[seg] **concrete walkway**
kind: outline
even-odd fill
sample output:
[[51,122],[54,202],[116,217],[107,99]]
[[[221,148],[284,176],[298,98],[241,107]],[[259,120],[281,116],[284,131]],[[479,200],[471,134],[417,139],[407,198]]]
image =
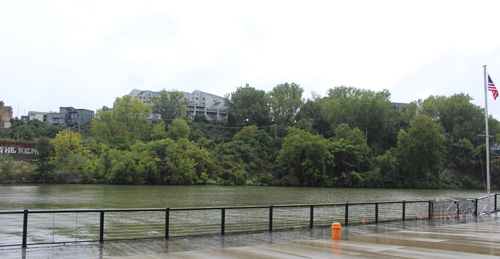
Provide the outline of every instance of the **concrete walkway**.
[[331,240],[330,238],[314,240],[305,240],[266,245],[248,246],[173,253],[142,256],[119,257],[122,259],[135,258],[149,259],[174,258],[291,258],[418,258],[500,258],[500,221],[493,220],[486,222],[448,225],[420,228],[375,234],[343,236],[341,240]]
[[110,241],[102,243],[83,243],[60,245],[51,245],[29,246],[25,249],[17,247],[0,247],[0,258],[119,258],[123,259],[134,258],[144,259],[159,258],[500,258],[500,222],[495,214],[490,217],[452,219],[446,218],[429,220],[401,221],[375,224],[357,225],[342,228],[342,240],[331,240],[331,228],[302,229],[283,231],[246,234],[208,236],[183,238],[118,241]]

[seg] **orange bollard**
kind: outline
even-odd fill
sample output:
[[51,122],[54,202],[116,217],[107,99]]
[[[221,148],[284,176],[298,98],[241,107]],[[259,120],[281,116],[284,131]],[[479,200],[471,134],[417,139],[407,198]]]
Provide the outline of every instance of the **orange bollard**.
[[334,223],[333,223],[331,227],[332,231],[332,239],[340,239],[341,237],[341,224],[336,222]]

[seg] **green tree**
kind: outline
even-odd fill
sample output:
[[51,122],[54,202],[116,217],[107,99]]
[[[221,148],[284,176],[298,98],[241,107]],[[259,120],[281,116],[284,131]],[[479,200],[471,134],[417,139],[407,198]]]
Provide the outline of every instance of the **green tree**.
[[298,123],[297,127],[316,134],[321,134],[328,135],[326,134],[330,129],[330,124],[326,120],[324,116],[322,111],[323,107],[323,103],[325,100],[318,97],[313,100],[309,99],[300,107],[299,111],[295,117],[295,119]]
[[159,92],[159,96],[153,96],[151,99],[153,113],[160,114],[162,120],[169,124],[173,119],[179,118],[183,116],[187,110],[186,105],[189,105],[189,100],[185,99],[183,93],[176,90],[168,91],[164,89]]
[[396,139],[398,127],[401,115],[400,111],[391,107],[390,96],[390,92],[386,90],[377,92],[351,87],[340,86],[329,90],[328,96],[321,101],[322,108],[321,113],[325,121],[329,123],[330,127],[330,131],[325,133],[328,136],[333,136],[335,130],[339,125],[344,123],[353,128],[358,128],[363,131],[367,132],[368,144],[376,153],[383,153],[388,149],[396,145]]
[[54,138],[56,135],[61,129],[61,127],[53,125],[51,125],[47,122],[43,122],[36,119],[25,122],[27,123],[25,124],[29,126],[33,129],[35,138],[41,137],[43,136],[51,138]]
[[152,122],[146,119],[151,112],[151,106],[142,102],[138,99],[126,95],[121,98],[117,97],[114,104],[114,107],[111,109],[104,107],[96,112],[95,118],[92,122],[92,132],[98,137],[104,140],[105,143],[121,143],[120,145],[128,142],[128,140],[139,140],[146,139],[151,123]]
[[76,132],[68,132],[68,130],[61,130],[52,141],[55,151],[54,164],[56,173],[49,180],[56,183],[60,182],[64,182],[66,176],[70,176],[75,168],[86,161],[83,160],[86,160],[84,151],[82,146],[80,146],[81,140],[80,134]]
[[153,140],[163,139],[168,137],[168,135],[165,129],[166,129],[166,123],[162,121],[161,121],[154,126],[152,136]]
[[370,148],[365,143],[364,133],[357,128],[351,130],[347,124],[340,124],[335,130],[335,137],[331,139],[327,149],[335,156],[335,176],[339,182],[335,184],[342,186],[349,187],[354,187],[356,184],[363,185],[362,183],[365,179],[358,173],[368,171],[370,166],[367,162],[367,157],[370,153]]
[[262,90],[257,90],[254,88],[247,85],[246,87],[238,87],[236,91],[225,95],[225,102],[228,108],[229,116],[234,119],[235,124],[239,127],[246,125],[252,125],[263,126],[271,124],[269,113],[270,111],[268,104],[268,99],[265,92]]
[[209,122],[206,116],[202,113],[196,113],[196,115],[194,117],[193,122],[197,123],[201,123],[208,124]]
[[301,184],[309,186],[326,186],[330,185],[327,173],[327,166],[332,164],[333,160],[333,155],[327,149],[327,140],[319,136],[316,136],[302,130],[292,127],[287,128],[288,134],[285,138],[284,142],[277,158],[278,166],[281,168],[282,180],[285,184],[293,185],[297,185]]
[[253,125],[249,126],[247,126],[245,127],[233,136],[234,141],[242,141],[246,143],[247,143],[252,139],[254,139],[257,135],[257,130],[258,132],[257,126]]
[[35,135],[35,129],[32,127],[27,125],[24,125],[17,127],[11,131],[14,139],[25,141],[31,141],[34,139]]
[[123,137],[127,136],[127,127],[125,123],[117,119],[115,115],[115,111],[104,106],[102,109],[98,109],[95,115],[95,119],[92,120],[92,124],[91,128],[93,133],[98,137],[102,139],[106,143],[110,143],[113,137]]
[[[485,124],[484,122],[485,118],[483,110],[478,106],[472,103],[473,98],[467,94],[462,93],[458,94],[455,94],[449,97],[441,96],[431,96],[422,102],[420,99],[420,112],[434,119],[441,124],[444,129],[450,136],[452,141],[455,142],[461,139],[465,138],[472,143],[476,143],[478,133],[484,132]],[[497,129],[494,127],[490,127],[490,129]]]
[[151,112],[151,105],[143,103],[143,102],[136,98],[132,98],[130,95],[126,95],[121,98],[116,98],[114,105],[112,114],[115,119],[125,125],[128,132],[128,137],[132,140],[138,140],[142,139],[144,134],[152,122],[146,119]]
[[439,180],[439,172],[442,166],[442,159],[446,152],[446,146],[445,148],[446,139],[443,128],[431,118],[421,114],[413,118],[407,131],[402,129],[398,134],[397,159],[401,171],[400,175],[406,179],[404,187],[417,188],[436,188]]
[[46,175],[50,175],[52,172],[54,167],[53,163],[55,155],[55,149],[49,138],[45,137],[42,137],[37,140],[36,147],[38,154],[36,160],[37,167],[35,171],[35,181],[44,183]]
[[32,141],[35,137],[35,132],[36,128],[31,125],[25,125],[27,124],[23,121],[18,119],[18,118],[14,118],[10,120],[11,125],[8,130],[10,138],[17,140],[26,141]]
[[199,181],[203,174],[210,175],[212,164],[207,151],[203,149],[201,149],[193,143],[184,138],[181,138],[176,141],[168,138],[148,143],[146,147],[149,151],[149,153],[156,161],[156,167],[159,172],[161,181],[162,183],[171,184],[197,184],[204,183]]
[[396,158],[391,150],[387,150],[385,154],[377,157],[376,160],[380,174],[382,175],[384,184],[386,188],[401,188],[398,172],[398,164]]
[[290,84],[286,82],[283,84],[279,84],[274,87],[268,94],[270,98],[271,115],[274,120],[274,123],[285,126],[291,126],[295,124],[295,117],[297,114],[299,109],[303,104],[302,96],[303,88],[299,85],[293,82]]
[[449,154],[449,159],[457,169],[465,173],[469,171],[472,167],[472,163],[471,159],[474,149],[474,147],[470,141],[464,138],[459,140],[452,144],[451,152]]
[[167,136],[174,141],[182,138],[187,139],[190,133],[190,127],[188,126],[186,121],[181,119],[177,119],[173,121],[171,125],[168,125],[168,129]]

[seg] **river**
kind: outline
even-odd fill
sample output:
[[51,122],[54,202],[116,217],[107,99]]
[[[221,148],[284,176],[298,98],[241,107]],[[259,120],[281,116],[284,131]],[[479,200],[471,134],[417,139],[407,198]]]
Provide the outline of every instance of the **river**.
[[296,187],[268,187],[246,186],[182,186],[148,185],[64,185],[0,185],[0,210],[73,209],[132,208],[165,208],[223,206],[229,206],[295,204],[311,204],[376,201],[393,201],[442,198],[443,197],[456,199],[475,198],[487,195],[485,190],[433,190],[411,189],[376,189],[354,188],[318,188]]

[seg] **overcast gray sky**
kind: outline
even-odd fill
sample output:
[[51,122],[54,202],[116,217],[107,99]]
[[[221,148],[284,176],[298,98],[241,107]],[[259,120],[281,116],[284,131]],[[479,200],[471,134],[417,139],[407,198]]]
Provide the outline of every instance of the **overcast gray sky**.
[[[277,84],[294,81],[304,88],[304,98],[310,98],[312,90],[324,96],[328,88],[343,85],[377,91],[387,89],[392,92],[392,102],[408,102],[434,95],[448,96],[462,92],[470,94],[477,105],[484,107],[483,65],[488,65],[488,72],[500,90],[500,1],[245,1],[48,1],[0,0],[0,99],[14,108],[14,116],[23,115],[30,111],[57,111],[61,105],[95,110],[105,105],[111,107],[115,98],[127,94],[134,88],[146,90],[176,89],[191,92],[196,89],[223,96],[248,83],[255,88],[269,91]],[[488,92],[489,113],[500,120],[500,98],[496,102]]]

